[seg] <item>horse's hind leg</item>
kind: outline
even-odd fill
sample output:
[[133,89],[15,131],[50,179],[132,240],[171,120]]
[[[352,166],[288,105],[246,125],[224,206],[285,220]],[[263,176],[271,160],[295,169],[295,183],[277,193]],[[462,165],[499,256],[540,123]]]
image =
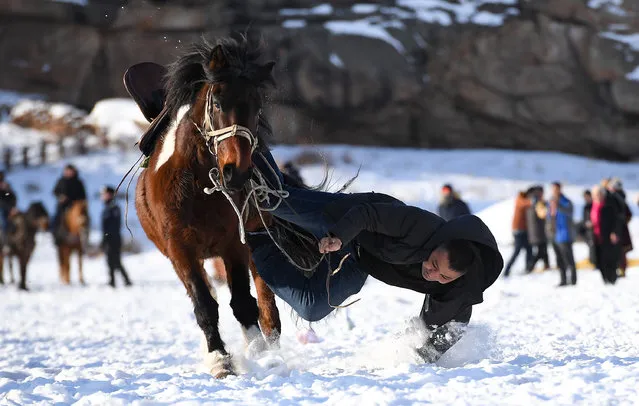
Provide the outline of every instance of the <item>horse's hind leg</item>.
[[270,345],[278,342],[281,331],[281,323],[278,309],[276,305],[275,296],[271,289],[266,284],[259,274],[258,274],[256,266],[251,258],[249,266],[256,287],[259,312],[259,320],[260,326]]
[[70,284],[70,266],[69,259],[70,255],[69,251],[67,247],[60,246],[58,249],[58,255],[60,274],[60,279],[63,284]]
[[79,281],[81,285],[85,285],[85,283],[83,273],[83,250],[81,246],[78,250],[78,257]]
[[26,291],[27,289],[28,291],[26,284],[26,278],[27,266],[29,258],[25,255],[21,255],[19,258],[20,274],[20,281],[18,287],[18,289]]
[[10,277],[10,282],[11,284],[15,283],[14,271],[13,266],[13,256],[11,253],[8,257],[8,261]]
[[256,299],[250,294],[250,283],[248,265],[248,253],[244,248],[239,248],[234,252],[230,252],[223,256],[227,277],[227,281],[231,294],[231,299],[230,303],[234,316],[242,326],[247,345],[254,346],[254,350],[261,351],[265,349],[265,343],[258,324],[259,311]]
[[211,294],[210,285],[201,261],[197,260],[195,255],[184,247],[179,247],[174,244],[169,249],[169,254],[176,272],[183,283],[192,302],[197,323],[203,332],[207,343],[208,351],[207,361],[212,375],[217,378],[222,378],[234,373],[230,361],[230,357],[224,348],[224,344],[219,333],[218,323],[219,317],[218,304]]

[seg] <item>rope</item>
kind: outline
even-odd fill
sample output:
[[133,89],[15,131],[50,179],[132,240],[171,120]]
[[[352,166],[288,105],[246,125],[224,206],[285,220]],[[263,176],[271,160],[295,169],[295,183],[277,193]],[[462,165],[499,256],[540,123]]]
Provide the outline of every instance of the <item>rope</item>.
[[[248,215],[249,205],[252,202],[269,237],[274,244],[292,265],[304,272],[314,272],[325,258],[325,254],[314,264],[309,267],[298,264],[278,242],[271,232],[263,216],[263,212],[274,212],[284,202],[294,211],[292,207],[285,200],[289,195],[288,191],[284,190],[283,186],[276,171],[263,155],[259,153],[276,180],[278,185],[270,185],[262,172],[258,169],[253,172],[258,181],[250,178],[246,190],[247,194],[244,203],[240,209],[220,179],[220,172],[218,168],[214,167],[210,169],[208,175],[213,187],[203,189],[204,193],[210,195],[216,192],[221,192],[232,207],[238,219],[238,230],[241,243],[246,245],[246,234],[244,222]],[[219,143],[228,138],[236,136],[240,136],[248,139],[251,146],[251,154],[255,151],[258,145],[258,139],[247,128],[235,125],[214,131],[209,112],[209,104],[211,100],[211,89],[208,90],[206,99],[204,121],[203,125],[204,131],[196,125],[196,127],[204,137],[210,153],[216,158]],[[330,299],[330,278],[340,271],[345,261],[352,254],[348,253],[342,257],[337,269],[333,270],[329,269],[326,280],[327,298],[329,306],[333,308],[345,308],[352,305],[361,299],[357,299],[347,305],[332,305]],[[312,243],[318,243],[293,229],[289,228],[291,233],[302,240]],[[277,200],[271,205],[271,195]],[[211,149],[211,140],[213,145]]]
[[329,306],[335,309],[343,309],[348,307],[356,303],[362,299],[360,298],[356,299],[353,301],[345,305],[335,305],[331,304],[330,293],[330,278],[338,273],[341,269],[346,259],[350,257],[351,253],[347,253],[347,254],[343,256],[339,263],[338,267],[335,270],[331,271],[329,265],[329,271],[327,274],[326,280],[327,300]]

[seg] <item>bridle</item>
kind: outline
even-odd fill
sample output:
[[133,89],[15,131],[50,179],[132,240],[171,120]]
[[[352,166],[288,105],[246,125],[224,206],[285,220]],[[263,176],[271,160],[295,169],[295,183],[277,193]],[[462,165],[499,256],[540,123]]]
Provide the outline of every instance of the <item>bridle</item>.
[[248,140],[251,148],[251,154],[257,149],[259,142],[258,138],[246,127],[236,124],[215,130],[211,121],[211,114],[210,105],[212,98],[212,88],[211,86],[207,92],[205,107],[205,111],[203,123],[203,131],[200,131],[204,137],[208,150],[214,157],[217,162],[218,148],[220,143],[227,139],[234,137],[242,137]]

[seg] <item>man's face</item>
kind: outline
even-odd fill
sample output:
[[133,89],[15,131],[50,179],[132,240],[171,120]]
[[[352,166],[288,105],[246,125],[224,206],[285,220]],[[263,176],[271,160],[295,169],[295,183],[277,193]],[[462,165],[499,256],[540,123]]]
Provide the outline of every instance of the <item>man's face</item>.
[[591,195],[589,194],[584,194],[584,199],[586,203],[592,203],[592,199],[593,200]]
[[558,186],[557,185],[553,185],[552,188],[552,192],[554,197],[557,198],[561,195],[561,188]]
[[74,173],[73,169],[67,168],[65,168],[63,174],[64,177],[67,178],[72,178],[74,176],[75,172]]
[[451,193],[451,189],[447,188],[442,188],[442,196],[444,197],[448,197]]
[[113,194],[109,192],[103,191],[101,195],[102,200],[106,202],[107,201],[111,200],[113,198]]
[[422,275],[425,280],[434,282],[438,282],[441,284],[447,284],[463,276],[463,274],[449,268],[449,263],[448,252],[443,249],[439,248],[432,252],[428,259],[422,263]]

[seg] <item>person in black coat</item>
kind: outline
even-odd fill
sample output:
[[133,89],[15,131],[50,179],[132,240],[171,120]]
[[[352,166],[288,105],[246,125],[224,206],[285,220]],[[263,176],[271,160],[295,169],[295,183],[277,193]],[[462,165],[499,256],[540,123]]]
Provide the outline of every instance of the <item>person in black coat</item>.
[[584,201],[584,205],[582,215],[582,221],[580,227],[580,231],[584,240],[587,244],[589,248],[589,260],[594,266],[596,263],[596,256],[592,223],[591,219],[591,215],[593,204],[593,200],[591,191],[585,190],[583,194]]
[[442,188],[442,196],[441,201],[438,207],[438,215],[447,221],[464,215],[471,214],[468,205],[462,200],[459,197],[450,184],[445,184]]
[[617,277],[616,271],[619,260],[618,240],[616,237],[620,232],[619,223],[616,217],[616,207],[613,201],[607,197],[605,189],[600,187],[595,187],[592,192],[593,200],[593,205],[591,213],[591,221],[593,229],[594,244],[595,250],[595,262],[596,266],[600,271],[605,284],[615,284]]
[[544,191],[542,186],[532,186],[526,193],[532,203],[526,210],[526,219],[529,244],[534,248],[534,255],[531,260],[527,265],[527,272],[529,273],[533,271],[536,264],[539,260],[543,260],[544,270],[550,267],[547,247],[548,243],[546,233],[546,203],[543,198]]
[[62,215],[71,205],[74,201],[86,200],[86,191],[83,183],[80,179],[76,167],[68,163],[64,168],[62,177],[57,182],[54,188],[53,193],[56,198],[57,202],[56,210],[51,225],[51,229],[57,242],[61,239],[65,231],[62,226],[63,222],[61,221]]
[[105,186],[102,191],[101,195],[104,205],[101,217],[102,231],[103,237],[101,245],[106,257],[109,270],[109,285],[115,288],[115,271],[119,270],[124,280],[126,286],[130,286],[131,282],[128,275],[121,262],[121,250],[122,244],[120,231],[121,227],[121,211],[115,199],[115,191],[113,187],[109,186]]
[[16,195],[10,185],[6,180],[4,171],[0,171],[0,250],[1,250],[7,235],[9,226],[9,216],[12,210],[16,207],[17,201]]
[[[435,214],[416,207],[409,206],[390,196],[377,193],[341,194],[294,188],[284,184],[289,197],[272,212],[278,221],[286,221],[311,233],[319,239],[319,250],[324,256],[309,277],[300,272],[278,248],[269,234],[277,233],[279,228],[277,224],[264,229],[247,233],[247,241],[259,273],[275,294],[285,301],[305,320],[316,321],[323,319],[350,296],[360,291],[369,275],[389,285],[412,290],[426,295],[419,316],[420,324],[430,332],[424,344],[415,351],[425,362],[434,362],[460,339],[472,313],[472,307],[483,301],[483,293],[498,277],[504,263],[493,235],[481,219],[472,215],[461,216],[447,222]],[[276,168],[270,153],[265,160],[253,158],[257,169],[264,174],[270,173],[267,165]],[[276,184],[279,180],[266,177],[269,184]]]

